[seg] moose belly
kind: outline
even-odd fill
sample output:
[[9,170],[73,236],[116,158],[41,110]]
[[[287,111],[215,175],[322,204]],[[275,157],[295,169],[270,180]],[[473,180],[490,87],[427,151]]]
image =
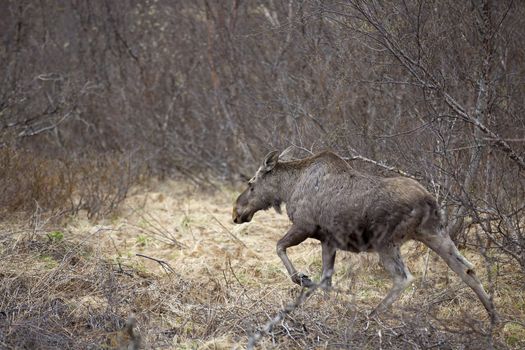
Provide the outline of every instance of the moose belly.
[[344,234],[333,235],[331,240],[338,249],[339,249],[356,253],[370,251],[374,251],[379,241],[379,240],[375,238],[379,236],[373,232],[369,231],[362,232],[360,231],[355,231],[351,232],[347,232]]
[[376,222],[371,223],[363,220],[354,225],[351,224],[327,227],[325,231],[325,237],[335,245],[339,249],[354,252],[367,252],[374,251],[381,247],[394,241],[398,242],[402,242],[409,238],[409,233],[412,228],[399,220]]

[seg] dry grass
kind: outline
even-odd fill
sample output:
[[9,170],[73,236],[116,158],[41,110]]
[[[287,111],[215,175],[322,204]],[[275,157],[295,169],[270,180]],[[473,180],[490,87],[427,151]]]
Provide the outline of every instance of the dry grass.
[[[296,298],[301,289],[292,285],[275,253],[275,243],[289,225],[286,217],[267,212],[258,214],[252,223],[239,226],[230,225],[230,208],[235,192],[226,188],[212,193],[199,192],[188,184],[164,181],[145,193],[128,198],[118,215],[94,226],[87,218],[73,217],[59,227],[4,225],[0,234],[2,263],[0,267],[0,348],[63,348],[94,349],[117,348],[124,343],[123,328],[128,317],[133,314],[137,321],[135,331],[140,334],[144,348],[203,349],[245,348],[250,335]],[[425,270],[426,248],[408,243],[404,248],[410,269],[418,279],[389,312],[376,319],[368,319],[366,315],[388,290],[390,283],[374,255],[339,253],[336,264],[335,290],[330,293],[318,292],[274,327],[257,345],[263,349],[348,349],[352,348],[375,349],[437,348],[444,349],[487,348],[489,325],[484,309],[474,295],[431,253],[425,282],[420,279]],[[499,266],[496,288],[496,303],[504,320],[523,320],[525,316],[524,276],[510,265]],[[321,266],[320,249],[316,241],[308,241],[290,251],[291,258],[300,269],[318,279]],[[519,349],[525,347],[525,327],[518,322],[501,324],[494,332],[494,347]],[[483,276],[482,259],[470,250],[465,254],[479,266],[479,273]],[[137,253],[162,261],[166,264],[136,255]]]

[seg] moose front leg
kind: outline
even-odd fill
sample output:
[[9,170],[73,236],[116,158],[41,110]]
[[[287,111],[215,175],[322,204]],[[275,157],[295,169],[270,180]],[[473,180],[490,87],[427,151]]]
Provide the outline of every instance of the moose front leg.
[[293,282],[301,286],[309,287],[313,285],[313,283],[308,276],[302,273],[298,273],[292,263],[289,259],[286,253],[286,249],[290,247],[295,246],[301,243],[305,240],[310,236],[305,230],[302,230],[294,226],[292,226],[285,236],[280,239],[277,244],[277,255],[279,256],[287,270]]

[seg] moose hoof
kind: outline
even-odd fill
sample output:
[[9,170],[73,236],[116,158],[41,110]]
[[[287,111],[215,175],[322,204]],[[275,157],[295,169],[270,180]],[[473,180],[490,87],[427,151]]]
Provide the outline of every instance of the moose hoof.
[[320,287],[322,289],[327,292],[331,290],[332,288],[332,284],[330,280],[325,280],[321,282]]
[[308,276],[302,273],[298,273],[292,277],[293,282],[301,286],[306,287],[310,287],[314,285],[312,281],[310,280]]

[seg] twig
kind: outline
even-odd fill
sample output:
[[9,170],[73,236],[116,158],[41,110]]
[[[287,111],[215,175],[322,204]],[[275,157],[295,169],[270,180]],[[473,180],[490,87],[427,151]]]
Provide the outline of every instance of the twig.
[[235,273],[231,264],[231,260],[228,256],[227,260],[228,266],[232,274],[240,286],[245,290],[246,290],[245,286],[241,283],[239,279]]
[[225,232],[226,232],[233,238],[242,245],[246,248],[249,248],[244,242],[235,235],[216,218],[213,214],[208,211],[207,211],[210,216],[211,216],[213,220],[217,222]]
[[135,255],[139,257],[141,257],[155,261],[161,265],[161,266],[165,271],[166,272],[175,273],[175,271],[166,261],[158,259],[148,256],[142,254],[136,253]]

